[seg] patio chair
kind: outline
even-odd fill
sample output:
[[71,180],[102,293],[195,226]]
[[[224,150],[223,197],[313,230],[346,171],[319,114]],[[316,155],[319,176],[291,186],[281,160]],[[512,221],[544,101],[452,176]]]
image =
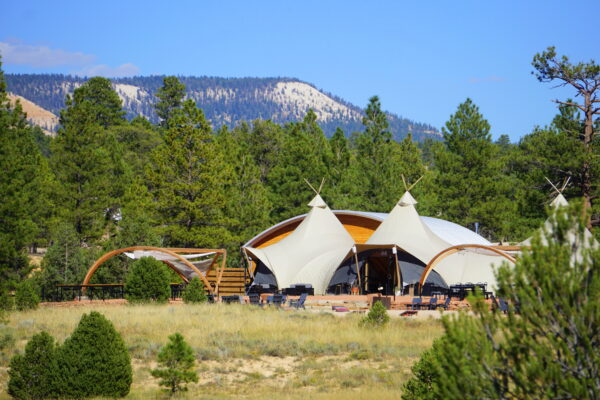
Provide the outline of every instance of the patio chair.
[[418,310],[421,308],[422,304],[422,298],[418,297],[414,297],[412,300],[412,303],[408,305],[409,309],[412,310]]
[[508,312],[508,305],[504,299],[500,298],[498,298],[499,307],[500,311],[501,311],[505,314],[509,313]]
[[305,292],[300,295],[299,299],[295,300],[290,300],[289,305],[291,307],[298,309],[300,308],[305,309],[304,304],[308,296],[308,293]]
[[432,297],[430,300],[430,301],[427,306],[428,306],[428,310],[435,310],[437,307],[437,301],[438,299],[436,297]]
[[261,303],[261,299],[259,294],[257,293],[252,293],[248,295],[249,299],[249,303],[252,305],[257,305],[262,307],[264,305]]
[[215,303],[215,296],[213,294],[209,294],[207,295],[208,303]]
[[272,304],[278,307],[281,307],[284,303],[285,305],[286,297],[285,295],[274,295],[272,301],[271,305]]
[[445,301],[444,303],[440,303],[436,304],[436,309],[439,308],[443,308],[444,310],[448,310],[449,307],[451,302],[451,298],[452,297],[448,296]]

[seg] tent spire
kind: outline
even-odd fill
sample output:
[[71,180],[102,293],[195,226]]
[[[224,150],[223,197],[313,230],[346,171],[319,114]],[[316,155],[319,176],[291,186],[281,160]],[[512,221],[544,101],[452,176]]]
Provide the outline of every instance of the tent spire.
[[560,189],[555,185],[546,177],[545,178],[555,191],[557,195],[556,196],[551,202],[550,205],[554,208],[561,206],[565,206],[569,204],[568,203],[562,193],[566,188],[571,178],[572,177],[568,177],[563,184],[561,189]]
[[305,177],[304,179],[305,181],[309,186],[315,193],[314,197],[308,205],[308,206],[313,207],[325,208],[328,206],[327,205],[324,201],[320,195],[320,192],[322,189],[325,180],[323,177],[321,183],[318,190],[315,189]]

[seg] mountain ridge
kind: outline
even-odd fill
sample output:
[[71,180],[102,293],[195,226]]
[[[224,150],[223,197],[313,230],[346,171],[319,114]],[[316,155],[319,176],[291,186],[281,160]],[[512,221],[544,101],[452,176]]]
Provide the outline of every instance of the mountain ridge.
[[[186,85],[186,96],[193,99],[204,112],[215,128],[224,125],[233,126],[242,121],[251,121],[257,119],[269,119],[282,124],[301,120],[310,107],[317,115],[319,123],[326,135],[331,136],[337,127],[342,128],[348,137],[354,132],[363,130],[362,121],[364,110],[332,94],[319,89],[313,85],[295,78],[280,77],[276,78],[234,78],[179,76],[180,81]],[[5,74],[8,90],[57,116],[64,107],[65,97],[89,78],[57,74]],[[154,94],[162,86],[164,75],[110,79],[114,88],[121,98],[129,119],[141,114],[152,122],[158,122],[153,106],[157,99]],[[395,140],[401,140],[411,131],[415,140],[422,141],[428,138],[441,139],[439,130],[428,124],[415,122],[392,113],[386,113],[390,124],[390,129]],[[52,131],[47,123],[44,129]]]

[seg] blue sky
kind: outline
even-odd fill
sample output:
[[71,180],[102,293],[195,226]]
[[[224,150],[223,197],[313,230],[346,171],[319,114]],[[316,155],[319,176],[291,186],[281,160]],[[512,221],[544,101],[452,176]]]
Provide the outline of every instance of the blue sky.
[[6,1],[0,13],[0,48],[6,73],[42,73],[51,72],[111,76],[162,74],[235,77],[295,77],[364,108],[371,95],[379,95],[384,109],[440,128],[463,100],[470,96],[491,124],[494,138],[507,133],[514,142],[538,125],[548,124],[557,110],[551,99],[573,96],[571,89],[552,89],[553,85],[539,83],[531,73],[531,61],[534,54],[552,45],[575,61],[600,60],[600,42],[597,29],[600,1],[350,1],[133,1]]

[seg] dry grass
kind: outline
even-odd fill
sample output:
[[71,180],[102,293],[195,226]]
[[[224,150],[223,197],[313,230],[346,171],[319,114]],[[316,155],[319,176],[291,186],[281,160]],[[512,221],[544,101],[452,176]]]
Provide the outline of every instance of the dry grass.
[[439,321],[393,319],[387,327],[379,330],[360,328],[358,323],[361,316],[349,315],[343,318],[301,311],[265,310],[250,306],[230,305],[95,306],[60,308],[44,308],[29,312],[13,313],[7,326],[0,327],[0,344],[6,335],[14,337],[0,354],[0,379],[2,383],[0,399],[6,398],[6,367],[11,356],[22,349],[32,335],[44,329],[61,342],[70,334],[83,314],[93,309],[101,312],[112,321],[125,340],[134,362],[134,382],[129,399],[165,398],[148,371],[153,368],[157,353],[171,333],[180,332],[197,353],[200,382],[192,387],[182,398],[224,399],[229,398],[264,398],[299,399],[310,395],[312,399],[337,399],[398,398],[402,383],[409,377],[411,365],[442,331]]

